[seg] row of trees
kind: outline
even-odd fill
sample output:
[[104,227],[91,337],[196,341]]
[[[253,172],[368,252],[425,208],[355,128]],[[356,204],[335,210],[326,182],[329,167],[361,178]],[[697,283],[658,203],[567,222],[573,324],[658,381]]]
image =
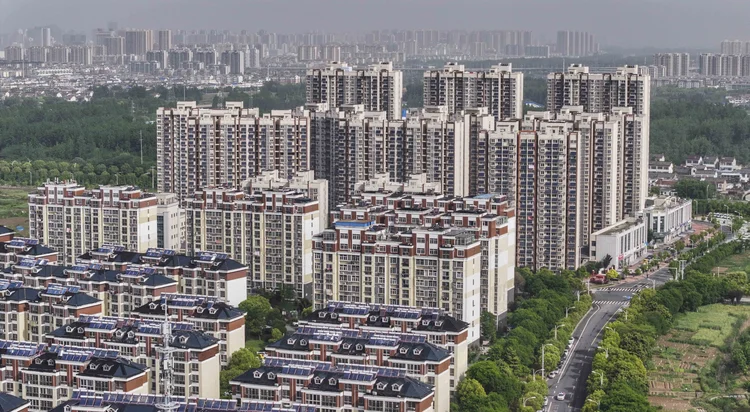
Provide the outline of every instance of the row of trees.
[[748,143],[750,135],[750,117],[745,109],[727,104],[725,100],[726,91],[712,89],[693,89],[659,88],[652,92],[650,153],[662,153],[672,162],[681,163],[689,155],[735,156],[740,163],[750,161],[750,147]]
[[0,103],[0,158],[22,162],[32,160],[54,160],[75,163],[77,159],[94,164],[128,164],[133,168],[141,165],[140,160],[141,147],[144,154],[144,166],[147,170],[155,162],[156,146],[154,117],[156,104],[153,98],[138,99],[112,98],[107,97],[86,102],[70,102],[55,98],[35,99],[6,99]]
[[507,320],[510,332],[498,337],[492,316],[487,314],[482,315],[482,335],[491,341],[491,347],[483,358],[469,367],[465,377],[458,385],[454,404],[450,409],[461,412],[518,410],[523,411],[535,411],[541,409],[548,390],[540,369],[543,363],[547,372],[556,369],[575,326],[591,306],[591,298],[585,294],[579,295],[583,284],[573,271],[559,276],[545,269],[533,274],[529,269],[519,269],[516,275],[516,292],[517,301]]
[[649,412],[658,410],[647,403],[648,383],[645,365],[650,359],[657,338],[668,332],[676,315],[680,313],[697,310],[699,306],[731,300],[738,301],[748,286],[747,274],[743,272],[731,273],[721,277],[714,277],[695,269],[704,267],[702,260],[715,261],[731,254],[741,253],[749,246],[739,241],[718,246],[687,268],[685,281],[670,282],[656,290],[645,289],[633,298],[629,307],[605,331],[594,360],[588,383],[588,395],[583,412],[606,411]]
[[155,172],[155,168],[151,169],[139,165],[134,167],[122,156],[114,155],[108,165],[89,163],[79,157],[71,161],[41,160],[30,161],[0,160],[0,184],[18,186],[32,186],[44,183],[48,180],[58,179],[63,180],[74,179],[79,183],[90,187],[99,185],[114,184],[127,184],[139,186],[145,188],[151,188],[155,181],[151,174]]

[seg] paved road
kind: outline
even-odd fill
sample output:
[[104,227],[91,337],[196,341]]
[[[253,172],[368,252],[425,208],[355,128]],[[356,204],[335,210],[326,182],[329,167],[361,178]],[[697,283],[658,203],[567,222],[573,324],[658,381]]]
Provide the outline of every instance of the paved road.
[[[558,412],[577,411],[582,408],[586,397],[586,383],[591,371],[591,365],[603,331],[606,325],[618,315],[620,309],[626,306],[633,295],[643,289],[661,285],[673,279],[673,273],[667,267],[663,267],[646,277],[642,276],[617,284],[598,289],[592,289],[594,300],[592,308],[579,324],[573,334],[576,339],[571,349],[571,353],[562,363],[559,370],[560,374],[553,379],[548,379],[549,388],[549,405],[545,410],[549,412]],[[565,394],[564,400],[558,401],[554,396],[561,392]],[[750,229],[750,222],[746,224],[739,233],[744,233]],[[725,243],[734,239],[735,234],[728,233]]]
[[[630,298],[640,290],[653,287],[653,280],[659,285],[671,280],[670,271],[666,268],[662,268],[649,276],[627,283],[618,284],[593,291],[594,301],[592,308],[577,327],[573,334],[576,339],[569,356],[564,360],[557,377],[548,381],[550,387],[548,412],[563,412],[580,410],[585,402],[586,394],[586,382],[591,371],[591,364],[606,324],[617,316],[619,310],[627,305]],[[554,399],[555,395],[561,392],[565,393],[565,398],[562,402]]]

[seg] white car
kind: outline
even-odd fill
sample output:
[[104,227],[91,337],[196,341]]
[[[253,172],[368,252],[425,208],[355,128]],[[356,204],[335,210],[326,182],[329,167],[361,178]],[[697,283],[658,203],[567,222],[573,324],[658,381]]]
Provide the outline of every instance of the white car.
[[573,337],[572,336],[569,340],[569,345],[573,345],[574,341],[575,343],[575,338]]
[[561,392],[556,395],[556,399],[559,401],[563,401],[565,398],[565,393],[563,392]]
[[547,397],[544,398],[543,407],[544,407],[548,406],[549,402],[549,398]]
[[551,379],[555,378],[558,372],[557,371],[553,371],[548,374],[548,378]]

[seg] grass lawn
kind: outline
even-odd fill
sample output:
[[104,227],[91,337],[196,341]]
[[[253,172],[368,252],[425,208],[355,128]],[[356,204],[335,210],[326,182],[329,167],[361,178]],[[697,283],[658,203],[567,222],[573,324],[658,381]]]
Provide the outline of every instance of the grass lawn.
[[721,261],[714,270],[715,271],[721,273],[736,271],[743,271],[750,270],[750,250],[742,254],[730,256]]
[[261,340],[247,340],[245,344],[245,347],[251,350],[256,353],[262,351],[265,345],[265,342]]
[[690,343],[698,345],[708,345],[716,347],[722,346],[727,338],[731,333],[733,328],[733,324],[737,322],[739,316],[750,316],[750,307],[746,306],[738,306],[718,304],[700,307],[697,312],[690,312],[679,316],[676,320],[674,328],[680,331],[694,332],[689,339]]
[[14,230],[16,226],[23,226],[24,230],[19,234],[22,236],[28,236],[28,193],[34,189],[23,187],[16,187],[8,188],[4,187],[0,189],[0,224]]

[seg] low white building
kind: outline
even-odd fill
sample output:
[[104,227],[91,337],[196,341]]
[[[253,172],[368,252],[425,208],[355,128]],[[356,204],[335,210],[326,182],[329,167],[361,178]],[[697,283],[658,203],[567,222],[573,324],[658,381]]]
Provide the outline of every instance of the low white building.
[[644,216],[649,229],[653,232],[654,239],[668,243],[691,229],[692,215],[692,204],[691,200],[678,198],[673,196],[666,197],[654,197],[646,199],[646,206],[644,210]]
[[638,261],[647,251],[648,231],[645,222],[642,218],[630,218],[618,222],[613,225],[596,232],[591,235],[590,247],[590,256],[591,260],[599,261],[603,259],[608,255],[612,258],[611,264],[618,270]]

